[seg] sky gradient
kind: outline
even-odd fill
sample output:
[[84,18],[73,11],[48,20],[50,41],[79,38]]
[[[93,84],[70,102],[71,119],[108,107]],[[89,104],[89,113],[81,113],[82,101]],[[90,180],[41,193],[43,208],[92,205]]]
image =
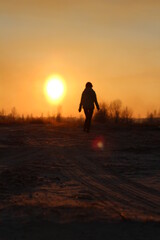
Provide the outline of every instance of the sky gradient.
[[0,109],[4,108],[8,112],[14,105],[18,112],[26,114],[29,113],[38,114],[57,113],[59,106],[49,103],[44,93],[44,87],[46,79],[53,74],[60,74],[65,80],[67,89],[66,94],[63,100],[60,104],[62,111],[62,115],[69,116],[78,116],[78,108],[81,94],[87,81],[91,81],[96,92],[99,102],[109,102],[116,99],[120,99],[124,105],[132,108],[135,117],[145,116],[148,111],[160,108],[160,14],[160,2],[156,0],[149,1],[145,0],[134,1],[128,0],[105,0],[71,1],[63,0],[49,1],[35,0],[29,1],[11,0],[1,1],[0,9]]

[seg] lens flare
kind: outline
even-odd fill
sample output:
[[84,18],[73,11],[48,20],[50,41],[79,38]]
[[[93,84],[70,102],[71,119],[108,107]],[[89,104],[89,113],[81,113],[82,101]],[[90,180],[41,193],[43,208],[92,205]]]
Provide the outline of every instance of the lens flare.
[[98,137],[93,140],[93,144],[92,145],[93,149],[98,150],[104,150],[105,144],[104,138],[101,136]]
[[104,145],[102,141],[98,141],[97,143],[97,147],[100,149],[103,149],[104,147]]

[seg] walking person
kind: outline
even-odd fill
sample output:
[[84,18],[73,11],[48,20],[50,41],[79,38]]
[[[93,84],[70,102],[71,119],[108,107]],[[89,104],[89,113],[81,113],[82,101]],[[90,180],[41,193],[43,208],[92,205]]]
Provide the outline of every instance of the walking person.
[[90,131],[91,121],[94,109],[94,105],[96,105],[98,111],[100,109],[99,106],[96,95],[95,91],[91,88],[93,87],[92,83],[88,82],[87,81],[84,91],[82,93],[81,99],[79,107],[79,112],[81,112],[82,107],[83,107],[86,119],[85,118],[84,126],[84,130],[85,132],[89,132]]

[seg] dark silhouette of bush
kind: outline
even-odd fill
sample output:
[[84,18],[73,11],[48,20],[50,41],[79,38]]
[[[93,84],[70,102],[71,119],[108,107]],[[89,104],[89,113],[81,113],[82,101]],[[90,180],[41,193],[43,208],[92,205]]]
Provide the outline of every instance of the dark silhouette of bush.
[[132,110],[127,107],[123,108],[122,103],[120,100],[114,100],[116,101],[112,101],[110,104],[102,103],[100,105],[100,111],[96,112],[95,111],[94,117],[94,121],[104,123],[108,122],[109,123],[117,123],[115,124],[122,123],[127,123],[132,122],[132,114],[133,114]]
[[115,100],[111,102],[109,106],[109,114],[110,118],[116,122],[117,123],[119,122],[121,115],[122,102],[119,100]]
[[121,118],[123,122],[128,123],[133,121],[132,114],[133,116],[133,113],[131,109],[130,109],[126,106],[123,110],[122,108],[121,114]]
[[94,114],[94,121],[104,123],[108,120],[108,108],[106,104],[105,103],[101,103],[100,106],[100,110]]
[[145,120],[145,123],[150,124],[155,124],[160,123],[160,109],[159,111],[155,110],[153,112],[149,112],[148,111],[147,116]]

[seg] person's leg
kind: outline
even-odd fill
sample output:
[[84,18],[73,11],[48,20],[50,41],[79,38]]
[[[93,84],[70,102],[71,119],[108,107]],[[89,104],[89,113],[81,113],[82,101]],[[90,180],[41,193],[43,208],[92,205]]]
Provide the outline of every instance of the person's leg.
[[93,109],[88,109],[87,120],[87,131],[89,132],[90,131],[91,121],[93,113]]
[[93,109],[88,109],[84,108],[85,117],[86,117],[84,124],[84,131],[85,131],[89,132],[91,124],[91,121],[93,113]]
[[85,118],[84,127],[84,131],[87,131],[87,127],[88,115],[88,109],[85,109],[84,107]]

